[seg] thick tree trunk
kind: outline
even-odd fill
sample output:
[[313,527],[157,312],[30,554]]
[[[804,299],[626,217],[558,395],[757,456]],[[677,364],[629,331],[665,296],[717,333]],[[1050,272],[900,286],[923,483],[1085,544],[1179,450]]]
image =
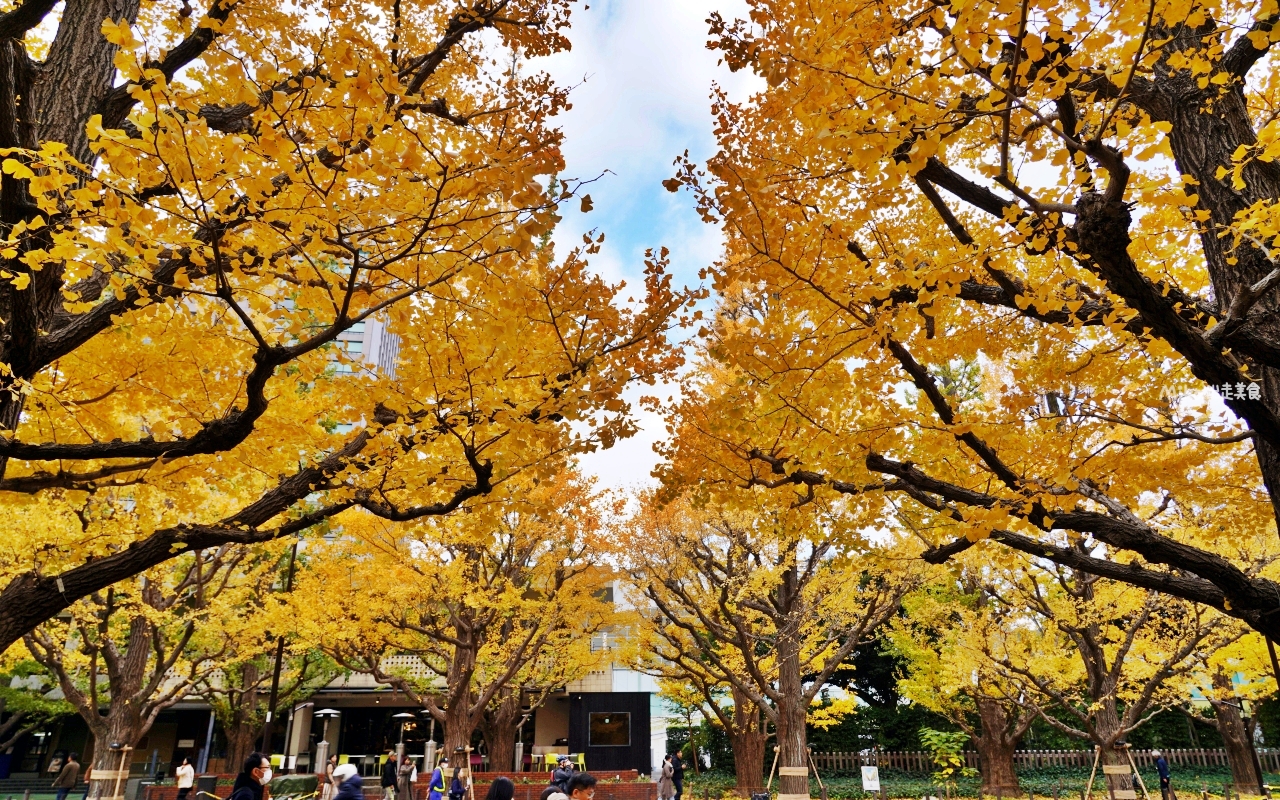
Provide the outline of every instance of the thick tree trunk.
[[1020,788],[1014,764],[1014,754],[1018,741],[1009,736],[1010,722],[1003,706],[998,700],[983,697],[977,699],[977,708],[981,726],[980,734],[972,738],[979,753],[982,795],[1013,796],[1018,795]]
[[[466,748],[470,745],[476,726],[476,721],[468,712],[470,692],[460,693],[455,698],[455,693],[451,692],[449,702],[444,712],[444,752],[451,759],[451,767],[458,766],[452,762],[458,748]],[[465,760],[462,766],[467,766]]]
[[239,771],[240,766],[254,749],[256,742],[262,732],[262,726],[245,724],[237,726],[224,726],[223,731],[227,741],[227,761],[230,771]]
[[768,736],[764,726],[763,716],[757,704],[737,687],[732,687],[733,715],[729,732],[734,755],[736,786],[737,795],[748,798],[752,792],[760,791],[764,785],[764,757]]
[[783,771],[807,769],[807,741],[806,726],[807,702],[804,695],[800,661],[801,621],[803,617],[803,600],[799,595],[797,569],[793,566],[784,573],[779,591],[780,607],[787,609],[784,625],[779,628],[776,643],[776,656],[778,664],[777,739],[779,775],[779,800],[791,800],[783,795],[794,797],[809,797],[809,779],[807,774],[787,775]]
[[751,793],[761,791],[764,785],[765,753],[768,736],[765,732],[754,731],[750,732],[740,731],[732,734],[731,739],[735,765],[736,793],[742,797],[749,797]]
[[[1229,177],[1218,178],[1218,168],[1231,169],[1236,148],[1255,146],[1257,138],[1240,81],[1200,88],[1196,77],[1186,70],[1169,67],[1169,60],[1182,52],[1202,49],[1217,27],[1211,20],[1199,29],[1179,26],[1172,31],[1172,41],[1161,49],[1165,55],[1155,66],[1155,75],[1148,90],[1136,93],[1136,103],[1155,117],[1172,123],[1169,142],[1180,174],[1194,176],[1200,208],[1209,212],[1210,218],[1202,229],[1201,242],[1218,307],[1224,314],[1241,290],[1265,277],[1274,267],[1266,253],[1246,241],[1236,246],[1233,239],[1220,234],[1231,227],[1237,214],[1256,203],[1280,201],[1280,164],[1251,158],[1242,171],[1245,186],[1237,190]],[[1262,476],[1269,491],[1275,515],[1280,520],[1280,447],[1260,436],[1254,441]],[[1250,314],[1250,326],[1271,342],[1280,342],[1280,292],[1272,291],[1260,298]],[[1262,367],[1257,370],[1264,403],[1276,414],[1280,414],[1280,368]]]
[[[1121,727],[1114,697],[1109,696],[1094,700],[1101,707],[1095,714],[1094,743],[1101,748],[1100,762],[1103,767],[1108,766],[1130,768],[1127,751],[1116,749],[1115,744],[1119,739]],[[1124,773],[1109,773],[1101,769],[1109,792],[1134,790],[1134,784],[1131,771]]]
[[493,771],[506,772],[514,769],[515,745],[520,724],[522,719],[521,706],[522,693],[518,691],[506,691],[501,696],[501,701],[487,711],[480,725],[489,757],[489,769]]
[[1249,740],[1249,733],[1237,707],[1226,702],[1212,701],[1216,717],[1216,727],[1222,739],[1236,789],[1240,794],[1258,795],[1260,781],[1254,762]]

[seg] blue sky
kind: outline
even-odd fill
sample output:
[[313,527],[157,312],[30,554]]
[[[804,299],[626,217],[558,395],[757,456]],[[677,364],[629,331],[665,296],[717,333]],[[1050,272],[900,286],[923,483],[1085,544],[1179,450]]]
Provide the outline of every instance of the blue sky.
[[[566,134],[566,176],[585,178],[608,172],[589,189],[595,208],[590,214],[569,213],[555,236],[561,250],[581,240],[582,233],[596,227],[607,236],[601,253],[592,258],[593,267],[611,279],[625,278],[635,286],[642,272],[645,248],[669,247],[676,282],[697,285],[697,272],[717,258],[722,244],[718,230],[700,222],[687,193],[671,194],[660,183],[674,174],[673,160],[687,149],[700,162],[714,151],[710,94],[714,83],[724,87],[733,99],[744,98],[757,84],[754,77],[717,66],[717,54],[705,48],[708,13],[714,9],[732,17],[746,12],[742,0],[583,0],[590,9],[575,11],[571,52],[538,61],[533,65],[551,73],[560,84],[574,86],[573,108],[558,120]],[[629,488],[649,483],[648,474],[657,460],[651,444],[664,433],[660,418],[641,414],[642,433],[607,451],[587,456],[582,465],[606,487]]]

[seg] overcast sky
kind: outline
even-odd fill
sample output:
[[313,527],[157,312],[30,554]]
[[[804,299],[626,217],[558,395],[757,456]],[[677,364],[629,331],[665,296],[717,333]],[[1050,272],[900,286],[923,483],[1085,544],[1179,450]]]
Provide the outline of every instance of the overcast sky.
[[[687,193],[671,194],[660,183],[674,174],[673,160],[685,150],[702,162],[714,151],[709,96],[714,83],[726,88],[732,98],[743,98],[756,85],[751,75],[731,73],[717,62],[717,54],[706,49],[708,13],[714,9],[733,17],[744,13],[742,0],[584,0],[590,8],[575,10],[571,52],[535,62],[564,85],[576,86],[572,98],[573,108],[559,119],[566,134],[566,176],[586,178],[609,172],[589,190],[595,206],[591,214],[569,213],[555,236],[561,253],[594,227],[607,234],[603,250],[591,260],[594,267],[611,279],[625,278],[632,287],[640,285],[645,248],[669,247],[676,282],[696,286],[698,271],[716,259],[720,248],[719,230],[701,223]],[[651,446],[665,432],[659,417],[644,415],[642,433],[608,450],[583,459],[584,470],[597,476],[604,487],[629,488],[652,483],[649,474],[657,459]]]

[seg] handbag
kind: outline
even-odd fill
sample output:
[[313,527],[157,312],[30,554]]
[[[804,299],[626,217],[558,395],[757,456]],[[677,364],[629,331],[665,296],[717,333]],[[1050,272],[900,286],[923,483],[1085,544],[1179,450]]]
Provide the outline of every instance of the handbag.
[[775,748],[775,754],[770,771],[766,787],[764,792],[757,792],[751,794],[750,800],[770,800],[771,796],[771,786],[774,773],[776,769],[779,755],[779,751]]

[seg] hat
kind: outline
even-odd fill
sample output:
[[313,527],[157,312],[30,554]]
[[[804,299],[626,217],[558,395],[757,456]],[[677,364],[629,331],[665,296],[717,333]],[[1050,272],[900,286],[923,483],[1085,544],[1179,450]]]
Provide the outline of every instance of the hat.
[[558,763],[572,763],[572,759],[567,755],[561,755],[558,760]]
[[561,792],[555,792],[548,796],[547,800],[569,800],[569,796]]
[[447,756],[443,756],[439,759],[439,763],[446,764],[450,761],[449,760]]
[[357,765],[350,763],[338,765],[334,770],[333,775],[338,783],[342,783],[358,773]]

